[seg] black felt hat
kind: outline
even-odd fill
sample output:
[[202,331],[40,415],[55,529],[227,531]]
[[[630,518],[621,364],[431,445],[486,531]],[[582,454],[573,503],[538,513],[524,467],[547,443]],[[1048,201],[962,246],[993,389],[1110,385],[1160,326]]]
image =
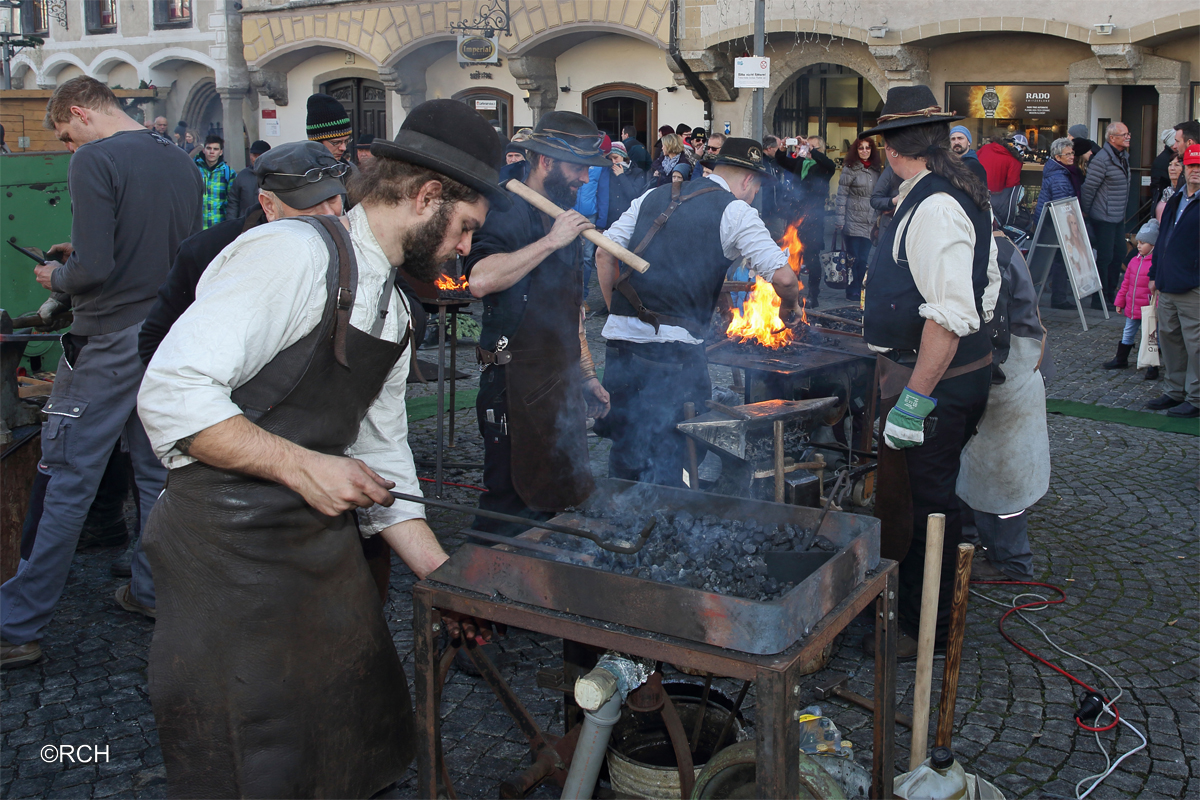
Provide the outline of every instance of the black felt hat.
[[553,111],[542,116],[530,137],[518,143],[524,149],[570,163],[591,166],[612,166],[600,149],[604,135],[589,118],[579,113],[564,111]]
[[505,209],[511,205],[508,195],[498,184],[498,165],[504,161],[500,140],[491,125],[478,113],[460,101],[444,99],[428,101],[417,106],[408,114],[394,140],[377,139],[371,144],[370,151],[374,156],[400,160],[435,171],[487,195],[493,207]]
[[942,111],[932,91],[927,85],[890,87],[875,127],[862,133],[860,137],[867,137],[897,129],[936,122],[948,123],[964,119],[965,117]]
[[727,137],[721,147],[720,154],[710,155],[703,159],[703,164],[711,168],[722,164],[750,170],[764,174],[769,172],[761,143],[755,140],[747,138]]
[[342,137],[352,133],[352,127],[347,112],[338,100],[329,95],[318,93],[310,96],[307,101],[306,131],[308,140],[321,141]]
[[356,148],[369,148],[375,139],[375,135],[367,133],[369,134],[362,134],[357,141]]

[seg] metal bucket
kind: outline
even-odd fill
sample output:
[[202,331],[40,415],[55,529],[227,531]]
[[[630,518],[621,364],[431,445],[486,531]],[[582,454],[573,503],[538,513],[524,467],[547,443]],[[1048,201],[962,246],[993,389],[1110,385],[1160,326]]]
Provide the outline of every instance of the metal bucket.
[[[622,712],[622,718],[614,728],[607,755],[608,772],[613,791],[619,796],[668,800],[675,800],[680,797],[679,771],[668,733],[659,713],[635,714],[626,707]],[[710,692],[708,704],[694,757],[694,771],[697,776],[711,755],[734,704],[728,697],[714,688]],[[671,698],[686,733],[690,736],[699,710],[702,687],[692,683],[666,683],[663,688]],[[739,712],[722,747],[736,743],[744,733]]]

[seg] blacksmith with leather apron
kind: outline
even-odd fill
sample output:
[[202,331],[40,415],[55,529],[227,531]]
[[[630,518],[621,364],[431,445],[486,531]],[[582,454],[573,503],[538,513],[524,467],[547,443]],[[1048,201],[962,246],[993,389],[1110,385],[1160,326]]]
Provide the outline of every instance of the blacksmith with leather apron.
[[608,473],[613,477],[681,487],[686,443],[675,427],[683,418],[683,405],[691,401],[700,410],[711,397],[711,386],[703,341],[730,265],[744,259],[756,274],[770,281],[781,299],[782,317],[786,323],[798,316],[798,280],[788,266],[787,254],[773,241],[758,213],[750,206],[768,169],[758,141],[727,137],[719,154],[704,162],[715,171],[702,179],[659,187],[640,197],[604,235],[647,259],[652,266],[645,274],[622,268],[611,255],[597,252],[598,279],[611,311],[603,332],[607,342],[604,382],[612,401],[612,413],[596,430],[613,440]]
[[[482,372],[477,402],[478,421],[484,441],[484,492],[479,508],[542,520],[587,498],[594,489],[586,440],[586,417],[602,417],[608,412],[608,397],[597,378],[583,332],[581,308],[584,294],[580,233],[595,226],[573,209],[554,220],[514,195],[511,208],[491,211],[466,260],[471,292],[484,304],[478,355]],[[573,208],[578,188],[588,182],[588,167],[611,165],[599,148],[603,136],[590,119],[574,112],[553,112],[543,115],[530,138],[518,143],[529,152],[528,187],[565,209]],[[524,530],[521,526],[478,517],[475,528],[511,536]]]
[[927,515],[945,513],[946,524],[938,615],[938,641],[944,641],[948,623],[956,546],[961,540],[962,522],[955,490],[962,450],[977,426],[987,400],[992,357],[988,328],[1000,283],[986,190],[949,149],[949,122],[961,118],[941,111],[927,86],[891,88],[877,127],[862,135],[883,134],[890,165],[902,182],[893,223],[882,237],[867,274],[864,339],[877,352],[884,423],[881,439],[876,515],[882,519],[882,555],[900,561],[898,608],[903,632],[898,650],[901,658],[915,657],[925,554]]
[[[197,286],[196,300],[176,321],[151,360],[139,396],[139,410],[155,449],[170,469],[167,485],[147,524],[146,547],[159,584],[158,617],[149,660],[149,686],[171,797],[369,797],[402,777],[416,745],[406,681],[358,538],[381,535],[420,578],[447,559],[424,519],[423,506],[392,501],[388,489],[420,494],[407,432],[404,389],[412,352],[409,310],[395,284],[400,266],[416,280],[432,281],[444,259],[468,252],[473,231],[482,224],[490,203],[507,202],[495,181],[501,149],[488,123],[457,101],[425,103],[410,112],[394,142],[378,140],[353,192],[358,202],[346,217],[320,216],[283,220],[248,231],[215,258]],[[477,622],[451,619],[451,626],[475,637]],[[321,176],[291,175],[297,188]]]

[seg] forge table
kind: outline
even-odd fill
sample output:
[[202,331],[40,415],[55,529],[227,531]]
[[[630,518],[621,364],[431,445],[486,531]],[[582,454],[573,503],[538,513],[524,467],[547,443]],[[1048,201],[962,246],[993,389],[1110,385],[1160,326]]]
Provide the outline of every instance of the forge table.
[[812,661],[863,610],[874,603],[876,623],[875,696],[872,782],[872,798],[893,798],[897,623],[896,618],[897,564],[883,559],[872,573],[812,628],[809,634],[783,652],[773,655],[753,655],[515,602],[427,580],[414,586],[414,621],[418,794],[421,798],[437,798],[437,776],[442,774],[440,726],[439,633],[434,624],[434,609],[457,612],[599,648],[610,649],[724,677],[754,681],[757,694],[756,711],[757,796],[768,798],[797,798],[800,784],[798,718],[808,700],[800,689],[801,668]]

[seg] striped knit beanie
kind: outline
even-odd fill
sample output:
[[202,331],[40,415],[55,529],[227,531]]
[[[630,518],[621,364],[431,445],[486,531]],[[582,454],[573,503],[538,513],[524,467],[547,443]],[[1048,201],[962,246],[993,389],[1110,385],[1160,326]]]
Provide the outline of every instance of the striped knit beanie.
[[329,95],[317,93],[310,96],[307,101],[307,119],[306,123],[307,139],[315,141],[323,141],[352,134],[352,127],[346,111],[339,101]]

